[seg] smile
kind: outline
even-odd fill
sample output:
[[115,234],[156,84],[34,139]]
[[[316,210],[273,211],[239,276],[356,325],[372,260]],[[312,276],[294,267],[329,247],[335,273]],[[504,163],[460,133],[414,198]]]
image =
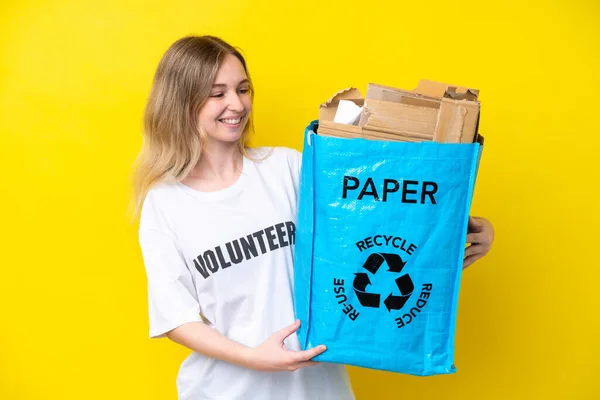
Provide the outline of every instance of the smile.
[[219,121],[224,123],[228,125],[237,125],[241,122],[242,118],[240,117],[241,118],[233,119],[220,119]]

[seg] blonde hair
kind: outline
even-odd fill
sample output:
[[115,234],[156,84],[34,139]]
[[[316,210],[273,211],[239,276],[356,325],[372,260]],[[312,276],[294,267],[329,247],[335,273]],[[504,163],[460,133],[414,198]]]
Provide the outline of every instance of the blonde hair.
[[[134,166],[132,202],[129,209],[132,218],[138,217],[145,198],[149,190],[158,183],[181,181],[192,171],[199,159],[206,134],[198,124],[199,111],[210,94],[218,68],[227,54],[237,57],[242,64],[250,82],[250,93],[253,101],[253,89],[245,60],[240,51],[219,38],[211,36],[187,36],[174,42],[163,56],[157,68],[145,110],[143,144]],[[241,153],[247,155],[245,145],[248,135],[253,129],[252,112],[238,143]]]

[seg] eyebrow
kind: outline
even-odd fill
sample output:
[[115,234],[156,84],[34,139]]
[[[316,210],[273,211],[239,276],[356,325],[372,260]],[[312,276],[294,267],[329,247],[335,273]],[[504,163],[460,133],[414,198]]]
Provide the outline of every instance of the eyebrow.
[[[220,87],[227,87],[227,85],[225,84],[213,84],[213,88]],[[238,86],[245,83],[249,83],[249,80],[247,79],[243,79],[245,80],[240,81],[237,86]]]

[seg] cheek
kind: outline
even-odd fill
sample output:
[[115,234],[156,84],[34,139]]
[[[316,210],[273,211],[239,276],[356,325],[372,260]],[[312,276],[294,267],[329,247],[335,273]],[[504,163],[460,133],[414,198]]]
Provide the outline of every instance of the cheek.
[[220,112],[217,106],[211,104],[207,104],[200,110],[199,117],[199,121],[202,123],[207,124],[214,123],[220,114]]
[[248,97],[247,99],[244,99],[244,107],[247,111],[249,114],[252,109],[252,105],[253,106],[251,98]]

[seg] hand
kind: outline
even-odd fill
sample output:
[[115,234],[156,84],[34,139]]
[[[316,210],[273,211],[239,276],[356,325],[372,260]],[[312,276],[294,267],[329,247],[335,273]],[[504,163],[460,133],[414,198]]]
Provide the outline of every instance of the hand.
[[471,244],[465,249],[463,265],[463,269],[467,268],[468,266],[488,253],[494,240],[494,229],[490,222],[487,219],[478,217],[473,217],[469,216],[467,238],[467,243]]
[[284,340],[298,330],[300,326],[300,321],[298,320],[291,325],[275,333],[263,343],[257,347],[251,350],[249,357],[249,367],[256,370],[273,372],[274,371],[295,371],[300,368],[317,365],[318,363],[310,360],[314,357],[324,352],[327,348],[323,345],[304,351],[292,351],[287,349],[284,344]]

